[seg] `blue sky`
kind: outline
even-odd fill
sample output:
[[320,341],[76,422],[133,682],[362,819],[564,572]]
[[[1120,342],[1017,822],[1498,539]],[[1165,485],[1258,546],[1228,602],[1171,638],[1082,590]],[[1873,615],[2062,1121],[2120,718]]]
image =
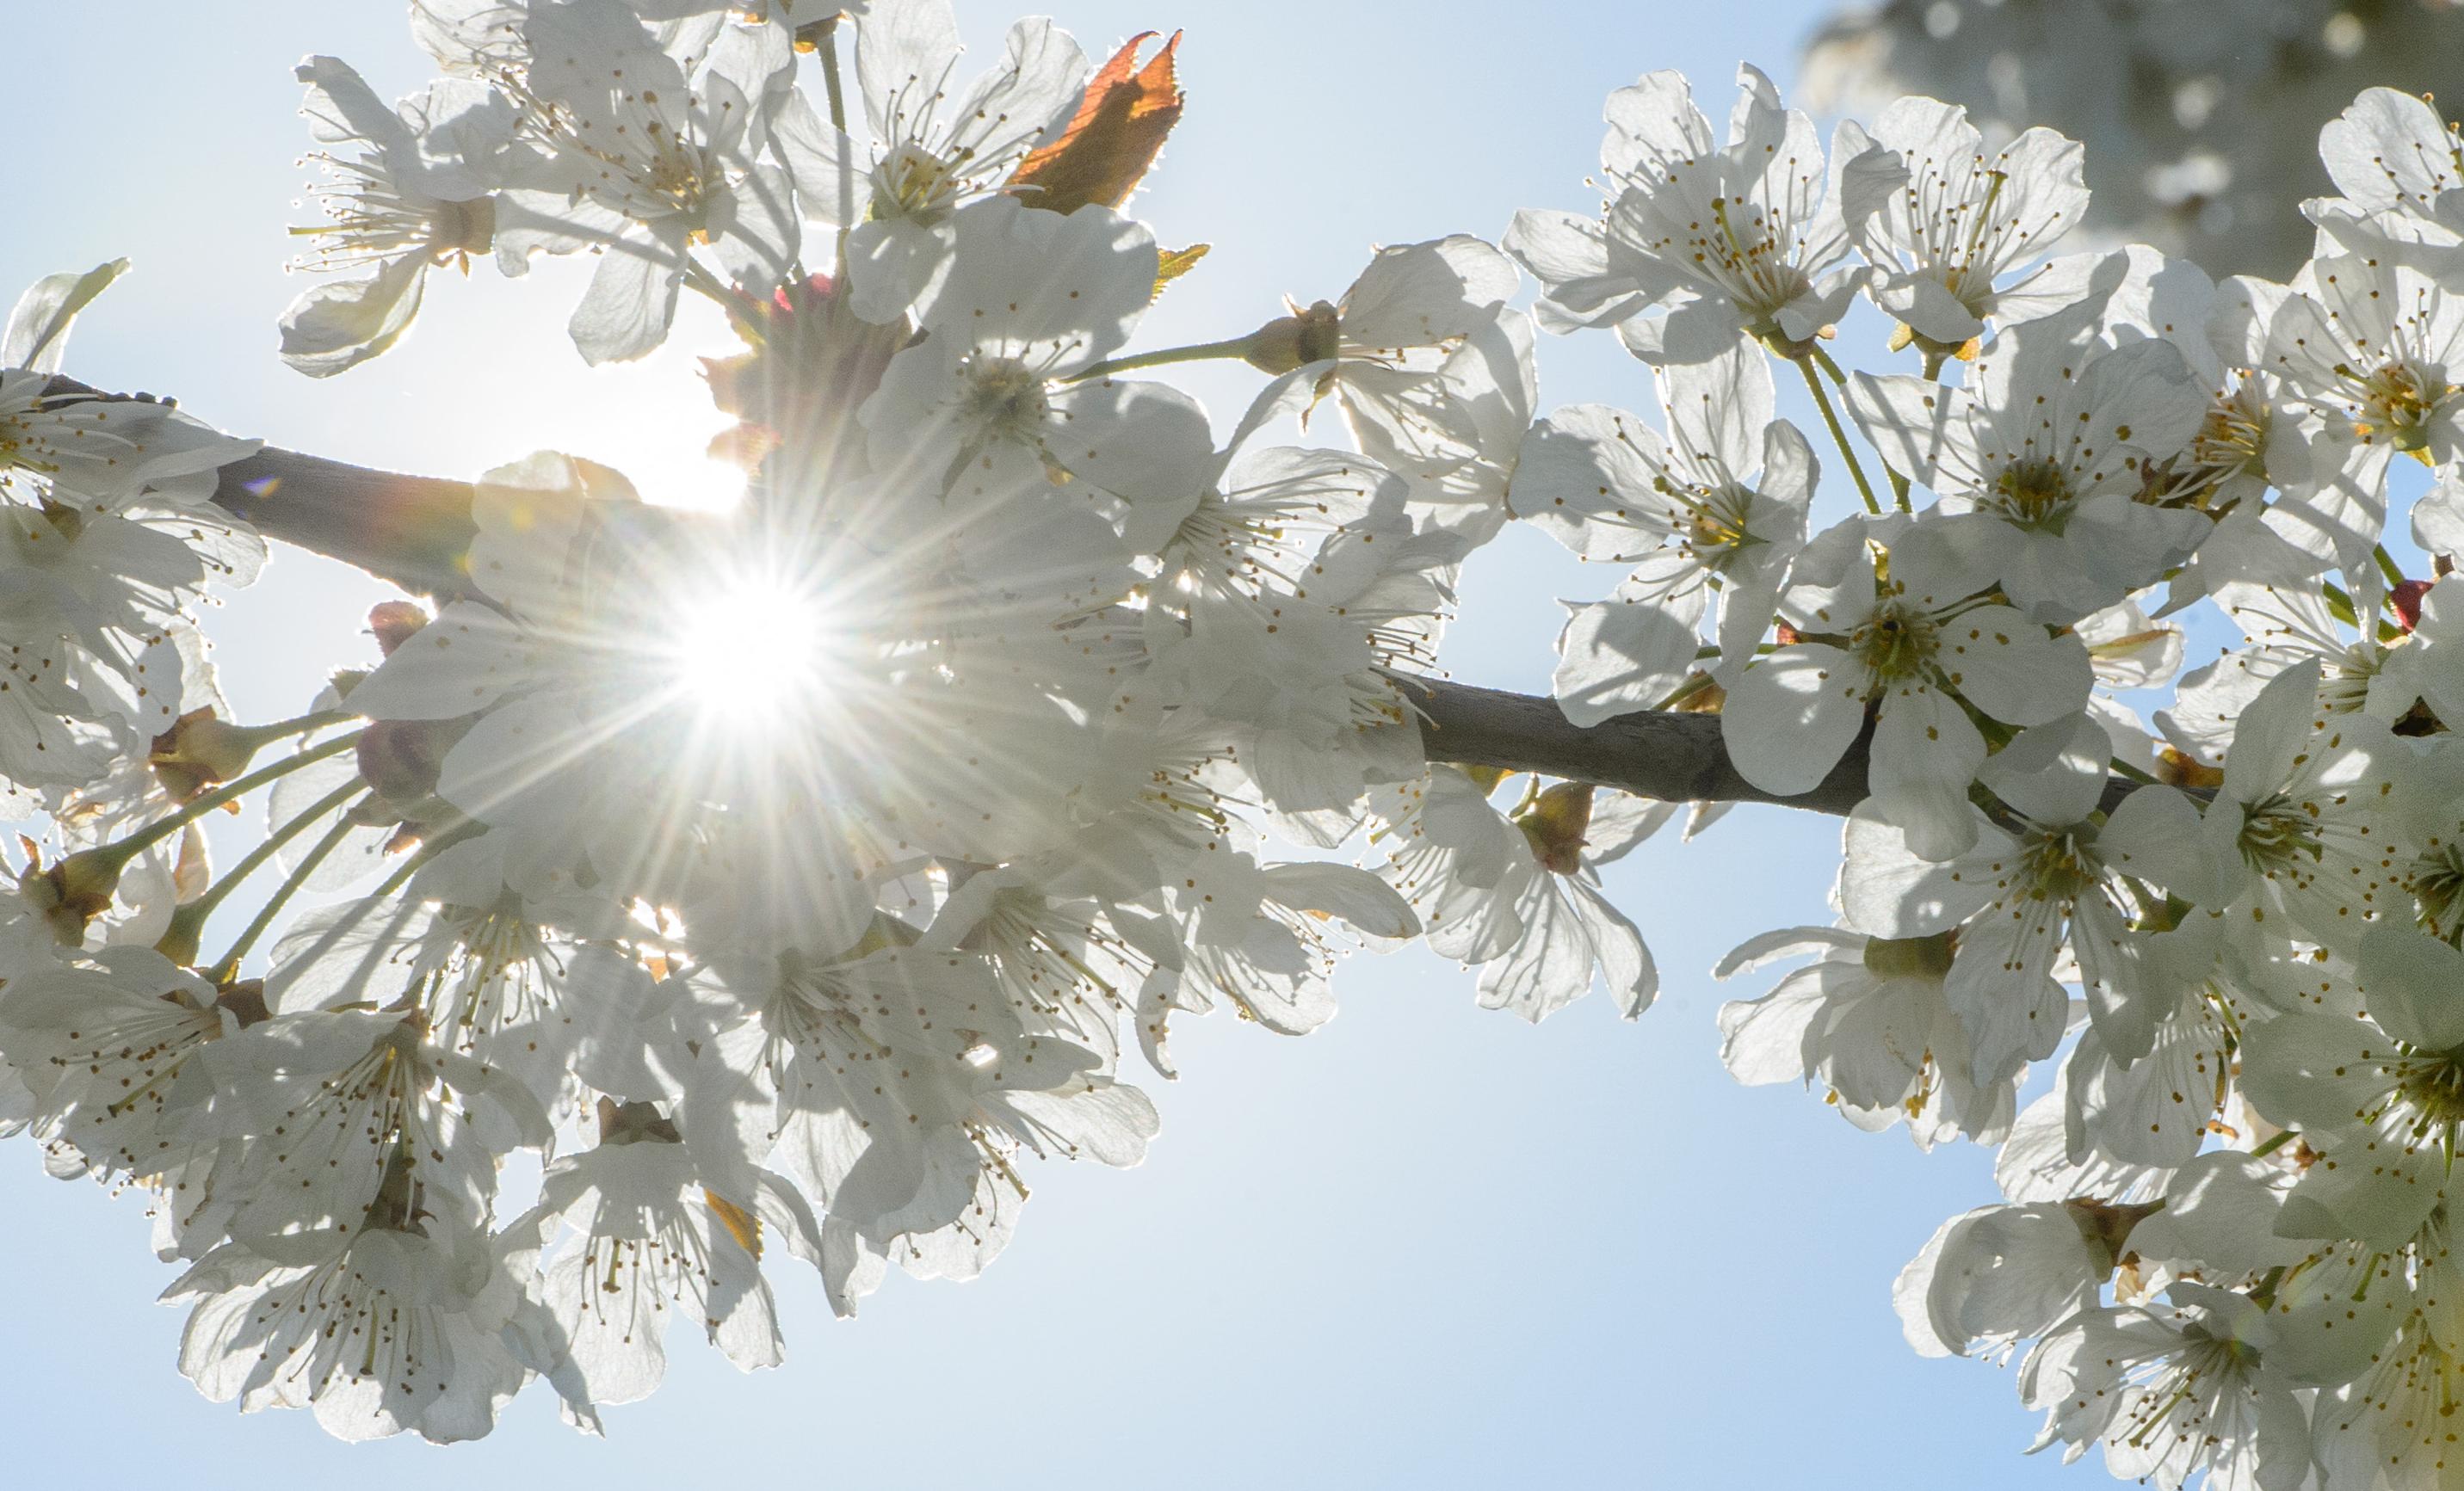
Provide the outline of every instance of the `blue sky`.
[[[1890,1278],[1944,1217],[1992,1198],[1987,1156],[1858,1133],[1800,1090],[1739,1088],[1718,1065],[1712,1011],[1727,996],[1704,971],[1736,940],[1770,926],[1823,920],[1837,825],[1749,808],[1687,850],[1654,845],[1610,877],[1665,971],[1661,1004],[1631,1026],[1596,998],[1534,1028],[1473,1006],[1470,976],[1421,954],[1354,960],[1338,980],[1343,1015],[1297,1042],[1217,1019],[1176,1034],[1184,1081],[1159,1093],[1166,1131],[1138,1172],[1043,1166],[1019,1240],[980,1283],[891,1283],[854,1322],[832,1322],[812,1280],[782,1275],[789,1364],[750,1378],[679,1336],[666,1391],[611,1417],[606,1443],[573,1436],[536,1389],[477,1446],[336,1445],[300,1414],[243,1417],[199,1397],[173,1370],[180,1315],[148,1303],[165,1282],[134,1200],[44,1179],[31,1145],[0,1146],[0,1429],[24,1484],[166,1477],[200,1491],[348,1476],[357,1486],[514,1485],[576,1475],[611,1487],[715,1478],[892,1487],[982,1480],[1016,1486],[2031,1485],[2102,1480],[2016,1453],[2032,1436],[2006,1371],[1913,1357],[1887,1305]],[[313,384],[275,362],[274,318],[297,286],[279,272],[307,172],[291,64],[311,52],[344,55],[390,96],[425,78],[397,5],[122,0],[104,27],[87,7],[26,6],[11,16],[14,132],[0,290],[126,253],[137,268],[78,328],[70,369],[98,384],[169,393],[226,428],[366,463],[465,475],[543,445],[593,455],[666,491],[708,480],[696,454],[715,427],[691,356],[725,350],[715,325],[688,319],[661,356],[627,369],[584,370],[562,338],[581,267],[434,285],[422,327],[395,354],[340,380]],[[1277,296],[1334,296],[1376,244],[1502,230],[1516,206],[1587,206],[1604,94],[1647,69],[1681,68],[1719,120],[1741,55],[1786,78],[1821,5],[1368,3],[1364,0],[1075,0],[1059,16],[1097,56],[1135,31],[1182,27],[1188,114],[1137,208],[1170,244],[1210,240],[1216,251],[1150,318],[1141,346],[1215,340],[1275,315]],[[294,713],[385,591],[333,565],[289,551],[218,619],[227,686],[247,719]],[[1445,661],[1470,682],[1545,690],[1560,596],[1593,598],[1615,581],[1516,531],[1474,559]],[[1646,407],[1649,383],[1605,335],[1542,344],[1543,406],[1592,399]],[[1245,371],[1196,368],[1187,381],[1227,420],[1257,382]],[[958,0],[979,56],[1013,16],[1001,6]],[[1853,327],[1842,355],[1877,364],[1881,349]],[[1853,500],[1830,461],[1826,512]]]

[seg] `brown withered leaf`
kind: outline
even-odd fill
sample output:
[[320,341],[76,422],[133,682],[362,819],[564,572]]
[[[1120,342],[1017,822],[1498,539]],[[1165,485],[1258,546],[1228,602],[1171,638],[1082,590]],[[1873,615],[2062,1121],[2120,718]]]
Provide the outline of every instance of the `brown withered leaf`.
[[1022,195],[1031,205],[1066,214],[1090,203],[1119,208],[1150,168],[1182,111],[1184,99],[1175,73],[1175,53],[1181,34],[1177,31],[1144,67],[1137,66],[1137,51],[1156,33],[1148,31],[1132,38],[1089,79],[1080,106],[1061,137],[1031,152],[1012,175],[1011,186],[1036,188]]
[[1183,249],[1162,251],[1159,256],[1158,271],[1154,289],[1154,296],[1158,297],[1170,283],[1187,273],[1211,251],[1211,245],[1200,243]]

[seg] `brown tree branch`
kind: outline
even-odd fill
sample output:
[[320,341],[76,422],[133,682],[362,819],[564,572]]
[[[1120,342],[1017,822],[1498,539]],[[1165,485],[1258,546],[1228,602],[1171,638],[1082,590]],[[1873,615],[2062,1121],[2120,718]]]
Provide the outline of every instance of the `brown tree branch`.
[[1738,774],[1725,748],[1718,714],[1642,712],[1584,728],[1568,721],[1553,698],[1525,695],[1436,679],[1397,676],[1422,713],[1423,747],[1432,759],[1495,767],[1595,783],[1662,800],[1767,802],[1837,815],[1850,813],[1866,794],[1867,741],[1862,735],[1819,785],[1807,793],[1788,798],[1759,789]]
[[[265,535],[351,564],[415,593],[442,597],[465,592],[468,587],[463,559],[476,532],[471,514],[473,492],[471,483],[374,470],[268,446],[252,457],[221,469],[214,501]],[[55,376],[46,392],[47,399],[92,398],[121,402],[131,397],[99,390],[71,378]]]
[[[1554,700],[1419,676],[1395,675],[1421,714],[1424,748],[1432,759],[1521,771],[1593,783],[1663,800],[1764,802],[1836,815],[1847,815],[1865,798],[1868,740],[1862,735],[1819,785],[1806,793],[1787,798],[1759,789],[1738,774],[1725,747],[1718,715],[1648,711],[1583,728],[1567,720]],[[383,471],[271,447],[222,470],[215,501],[267,536],[347,562],[412,592],[443,598],[467,592],[466,555],[473,535],[471,483]],[[50,392],[60,397],[123,398],[65,378],[55,378]],[[2107,784],[2108,808],[2133,786],[2118,777]]]
[[413,592],[442,597],[462,593],[469,587],[464,559],[477,531],[471,515],[473,490],[471,483],[373,470],[271,447],[222,471],[215,501],[267,536],[347,562]]

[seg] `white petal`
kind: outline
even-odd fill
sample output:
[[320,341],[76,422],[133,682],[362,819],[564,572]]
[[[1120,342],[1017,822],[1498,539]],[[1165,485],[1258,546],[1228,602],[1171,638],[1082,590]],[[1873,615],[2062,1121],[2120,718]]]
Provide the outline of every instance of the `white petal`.
[[1825,645],[1804,644],[1784,647],[1738,676],[1721,714],[1723,739],[1739,773],[1763,791],[1785,795],[1802,794],[1820,783],[1862,730],[1865,714],[1861,679],[1847,652]]

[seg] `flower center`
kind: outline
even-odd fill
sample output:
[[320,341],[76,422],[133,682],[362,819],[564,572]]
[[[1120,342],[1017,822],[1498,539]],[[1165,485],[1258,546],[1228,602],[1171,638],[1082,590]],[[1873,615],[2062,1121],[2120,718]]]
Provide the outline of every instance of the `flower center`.
[[2201,465],[2233,470],[2249,467],[2255,470],[2262,458],[2270,421],[2269,406],[2247,379],[2231,393],[2219,398],[2211,407],[2192,442],[2192,455]]
[[2374,643],[2364,641],[2347,646],[2340,655],[2326,659],[2319,692],[2319,708],[2335,713],[2360,713],[2366,704],[2371,683],[2383,667],[2387,650]]
[[904,143],[889,153],[874,168],[872,215],[877,219],[907,217],[935,222],[955,207],[960,186],[955,164],[913,143]]
[[2018,888],[2021,894],[2036,901],[2073,902],[2096,881],[2095,857],[2090,845],[2094,830],[2079,824],[2033,833],[2023,847]]
[[2356,422],[2356,431],[2365,435],[2384,431],[2396,450],[2410,452],[2425,450],[2429,442],[2428,427],[2439,403],[2453,389],[2441,373],[2424,368],[2407,360],[2396,360],[2357,380],[2362,418]]
[[2271,422],[2269,405],[2248,378],[2214,400],[2185,454],[2159,465],[2151,463],[2145,470],[2145,489],[2139,497],[2143,501],[2206,509],[2222,487],[2244,473],[2265,480],[2264,452]]
[[[1692,243],[1698,264],[1732,292],[1741,308],[1762,323],[1811,289],[1811,281],[1802,270],[1788,261],[1789,245],[1785,229],[1767,209],[1741,197],[1722,197],[1711,205],[1717,232],[1699,234]],[[1757,324],[1757,334],[1777,329]]]
[[1885,602],[1869,621],[1851,634],[1850,649],[1865,667],[1875,684],[1885,685],[1913,676],[1931,660],[1938,648],[1938,627],[1932,617],[1898,602]]
[[706,183],[697,155],[679,142],[660,151],[651,164],[643,184],[653,195],[665,199],[673,210],[681,215],[692,215],[701,208]]
[[2418,1138],[2436,1132],[2452,1132],[2458,1124],[2464,1124],[2464,1063],[2459,1063],[2456,1053],[2414,1052],[2397,1065],[2395,1092],[2397,1100],[2417,1116],[2410,1131]]
[[961,415],[970,426],[988,436],[1032,443],[1039,442],[1050,409],[1044,380],[1015,358],[971,354],[960,373],[964,385],[961,404]]
[[2451,842],[2433,845],[2416,859],[2408,877],[2417,904],[2417,923],[2434,935],[2454,944],[2464,937],[2464,844]]
[[2015,462],[2001,472],[1986,504],[2017,526],[2060,535],[2074,502],[2065,472],[2049,459]]
[[2264,875],[2294,866],[2302,856],[2317,862],[2321,853],[2317,827],[2296,802],[2280,794],[2244,807],[2245,822],[2236,844],[2247,866]]
[[1681,507],[1682,516],[1676,532],[1682,552],[1711,569],[1722,569],[1740,551],[1756,540],[1746,529],[1749,494],[1735,487],[1682,492],[1667,487],[1663,484]]

